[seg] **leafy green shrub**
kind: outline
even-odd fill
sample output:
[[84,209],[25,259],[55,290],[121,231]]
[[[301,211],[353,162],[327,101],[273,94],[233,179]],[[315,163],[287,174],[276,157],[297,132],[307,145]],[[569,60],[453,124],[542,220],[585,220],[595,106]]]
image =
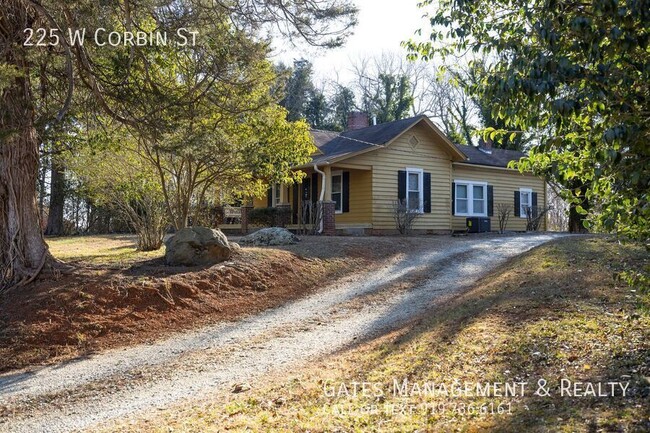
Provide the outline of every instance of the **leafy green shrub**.
[[265,227],[284,227],[290,221],[291,213],[291,209],[288,207],[268,207],[266,208],[256,208],[251,210],[248,218],[250,224]]

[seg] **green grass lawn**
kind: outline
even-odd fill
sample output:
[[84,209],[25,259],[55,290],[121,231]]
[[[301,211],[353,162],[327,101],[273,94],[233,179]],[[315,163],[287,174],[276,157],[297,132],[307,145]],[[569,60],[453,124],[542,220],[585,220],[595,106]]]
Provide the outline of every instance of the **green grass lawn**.
[[[647,297],[615,280],[612,275],[624,268],[648,265],[648,254],[642,247],[622,245],[604,238],[570,238],[541,246],[501,267],[470,290],[435,309],[418,323],[318,362],[308,368],[254,386],[249,392],[215,397],[214,401],[171,408],[145,421],[109,429],[113,431],[174,432],[257,431],[363,432],[367,431],[500,432],[650,432],[650,317]],[[354,382],[371,382],[388,391],[395,378],[413,383],[488,382],[528,382],[530,388],[524,396],[506,397],[434,397],[422,395],[397,396],[387,392],[383,395],[329,395],[343,384],[350,390]],[[627,396],[601,397],[560,397],[558,388],[562,379],[584,382],[629,382]],[[540,378],[547,380],[551,392],[549,397],[534,396]],[[498,414],[500,403],[504,413]]]
[[142,252],[137,250],[137,236],[133,235],[116,234],[114,235],[76,236],[66,237],[57,237],[45,238],[51,252],[55,257],[64,261],[94,264],[115,265],[128,265],[135,262],[164,257],[164,245],[159,251]]

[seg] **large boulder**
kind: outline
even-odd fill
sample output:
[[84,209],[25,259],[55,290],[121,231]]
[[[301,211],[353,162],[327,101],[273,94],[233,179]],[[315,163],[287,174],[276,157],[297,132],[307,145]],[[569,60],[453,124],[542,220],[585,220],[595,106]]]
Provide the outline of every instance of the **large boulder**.
[[300,239],[287,229],[276,227],[264,228],[241,238],[239,243],[243,245],[264,246],[271,246],[295,244]]
[[231,254],[231,249],[226,236],[220,230],[203,227],[189,227],[181,230],[165,241],[166,249],[165,260],[168,265],[176,266],[180,265],[189,266],[207,265],[221,262],[230,258]]

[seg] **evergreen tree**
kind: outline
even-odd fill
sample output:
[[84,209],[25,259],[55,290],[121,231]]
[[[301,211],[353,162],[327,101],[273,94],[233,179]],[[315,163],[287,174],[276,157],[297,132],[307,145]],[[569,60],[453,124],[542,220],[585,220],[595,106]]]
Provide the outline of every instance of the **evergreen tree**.
[[338,85],[331,102],[332,112],[332,129],[338,131],[342,131],[346,129],[349,115],[355,108],[355,96],[353,91],[347,87]]
[[293,121],[306,118],[311,93],[313,92],[314,88],[312,81],[312,65],[308,60],[303,59],[295,61],[289,77],[285,85],[285,97],[280,101],[280,105],[287,109],[289,121]]

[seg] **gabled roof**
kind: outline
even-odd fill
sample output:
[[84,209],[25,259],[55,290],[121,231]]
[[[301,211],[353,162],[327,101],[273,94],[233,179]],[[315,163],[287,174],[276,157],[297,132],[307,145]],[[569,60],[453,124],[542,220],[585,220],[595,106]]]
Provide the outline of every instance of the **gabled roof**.
[[433,129],[440,134],[443,139],[448,142],[449,147],[452,152],[459,155],[459,159],[464,159],[462,152],[451,143],[435,126],[426,116],[421,115],[409,118],[339,133],[328,131],[312,130],[312,135],[316,146],[319,150],[318,154],[313,155],[311,164],[315,164],[338,161],[368,151],[384,147],[419,122],[424,121]]
[[526,156],[526,154],[520,151],[500,149],[491,149],[491,153],[489,154],[475,146],[459,145],[455,145],[467,156],[467,160],[461,162],[463,163],[497,167],[507,167],[509,162],[518,160]]
[[361,151],[377,148],[383,146],[398,136],[421,119],[421,116],[381,124],[364,128],[337,133],[326,131],[312,131],[315,143],[321,154],[314,157],[312,163],[316,163],[339,159],[355,154]]
[[328,131],[312,130],[311,133],[318,151],[312,156],[312,160],[308,165],[337,162],[365,152],[383,148],[412,127],[420,122],[426,123],[443,141],[452,155],[454,160],[465,163],[499,167],[506,167],[511,160],[517,160],[525,155],[521,152],[493,149],[492,154],[487,154],[475,147],[453,144],[435,125],[427,116],[421,115],[409,118],[340,133]]

